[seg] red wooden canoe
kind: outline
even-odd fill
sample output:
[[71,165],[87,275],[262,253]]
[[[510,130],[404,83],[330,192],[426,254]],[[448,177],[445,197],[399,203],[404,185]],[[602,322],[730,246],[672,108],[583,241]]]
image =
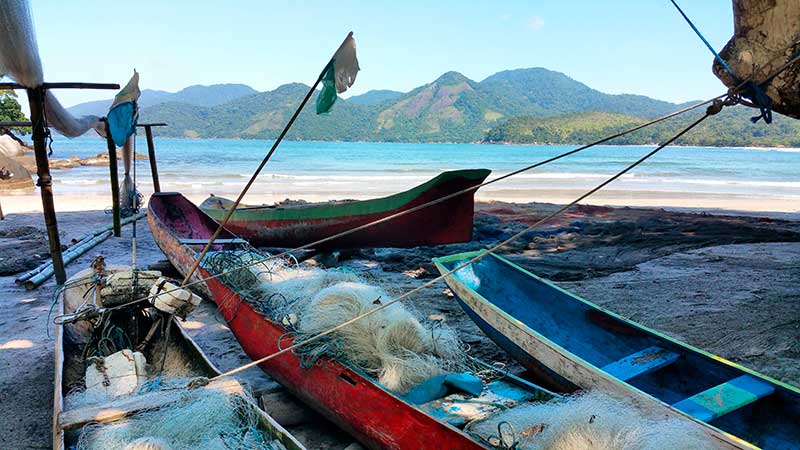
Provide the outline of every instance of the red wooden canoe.
[[[375,449],[490,449],[466,433],[434,415],[408,403],[361,372],[330,358],[320,358],[311,368],[303,368],[299,357],[293,353],[287,353],[259,365],[263,370],[305,402],[368,446]],[[185,274],[188,268],[195,260],[203,240],[207,240],[219,225],[179,193],[157,193],[150,198],[148,218],[155,241],[177,269]],[[218,279],[206,280],[208,290],[246,353],[255,361],[279,350],[278,342],[283,337],[281,348],[288,347],[293,339],[284,337],[287,329],[261,314]],[[235,235],[226,230],[218,237],[223,240],[215,249],[220,250],[237,241]],[[528,394],[541,398],[551,394],[530,384],[520,384]],[[211,274],[201,267],[198,274],[205,278]]]
[[[491,170],[475,169],[444,172],[427,182],[407,191],[382,198],[362,201],[321,203],[291,206],[252,206],[240,205],[226,225],[229,230],[257,246],[295,248],[414,207],[482,183],[489,174]],[[474,190],[401,217],[323,244],[324,248],[392,247],[407,247],[467,242],[471,240],[474,208]],[[223,220],[233,202],[224,198],[211,196],[199,206],[206,214],[219,221]]]

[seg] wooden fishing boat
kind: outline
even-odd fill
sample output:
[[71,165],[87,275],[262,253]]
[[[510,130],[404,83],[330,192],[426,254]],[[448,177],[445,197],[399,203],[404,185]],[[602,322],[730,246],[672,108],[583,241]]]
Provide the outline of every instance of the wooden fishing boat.
[[[183,389],[156,390],[151,392],[77,405],[64,401],[70,391],[83,384],[85,364],[83,352],[87,341],[91,339],[92,327],[87,321],[74,321],[56,325],[55,336],[55,368],[53,426],[53,450],[61,450],[74,447],[84,426],[97,423],[110,424],[145,411],[186,400],[187,391]],[[162,326],[160,332],[152,336],[147,346],[141,350],[147,359],[157,364],[161,361],[165,351],[169,352],[168,366],[170,370],[177,370],[186,377],[213,377],[220,373],[174,317],[169,317],[169,332]],[[192,392],[205,390],[241,396],[257,417],[259,430],[267,436],[278,441],[288,450],[305,450],[305,447],[268,415],[252,402],[241,384],[234,379],[213,382]],[[86,279],[92,278],[89,268],[69,279],[59,308],[61,317],[71,314],[85,301],[87,292],[95,287]],[[115,313],[114,322],[119,323],[129,317],[131,327],[142,332],[139,336],[144,337],[145,333],[158,318],[147,314],[135,314],[123,309]],[[129,272],[129,267],[107,267],[106,273]]]
[[[310,406],[351,434],[362,443],[373,449],[478,449],[497,448],[463,431],[464,426],[479,413],[485,416],[497,411],[495,404],[508,405],[525,401],[540,401],[553,398],[553,394],[526,381],[510,375],[488,384],[484,392],[492,397],[483,404],[481,397],[462,402],[450,396],[414,406],[395,393],[382,386],[359,369],[330,358],[321,358],[309,367],[303,367],[300,356],[294,353],[285,353],[258,365],[269,375]],[[176,268],[185,274],[219,224],[178,193],[157,193],[150,198],[148,218],[155,241]],[[260,313],[219,278],[206,279],[214,274],[202,266],[197,271],[205,280],[206,288],[246,353],[255,361],[290,345],[294,341],[284,326]],[[248,250],[232,232],[223,230],[214,246],[215,251],[234,249],[239,252]]]
[[[690,420],[702,425],[706,433],[728,448],[743,449],[759,448],[787,450],[800,448],[800,390],[683,343],[610,312],[568,292],[497,255],[491,254],[445,278],[462,308],[487,335],[538,376],[543,385],[562,390],[583,389],[601,390],[618,396],[633,398],[640,407]],[[434,259],[441,274],[452,270],[481,253],[472,252]]]
[[[482,183],[491,171],[484,169],[445,172],[427,182],[407,191],[386,197],[364,201],[334,202],[288,206],[255,206],[239,205],[226,226],[230,231],[258,246],[295,248],[400,212]],[[440,203],[337,239],[323,244],[318,248],[401,247],[410,247],[471,241],[474,207],[474,190],[444,201]],[[217,221],[223,220],[233,202],[224,198],[212,196],[199,205],[202,210]]]

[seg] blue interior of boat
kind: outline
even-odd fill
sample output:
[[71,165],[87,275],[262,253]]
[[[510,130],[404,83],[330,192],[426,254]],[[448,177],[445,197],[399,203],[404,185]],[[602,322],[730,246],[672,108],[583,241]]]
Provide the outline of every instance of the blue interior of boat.
[[[517,267],[500,257],[490,255],[454,274],[456,280],[528,327],[589,364],[668,404],[716,427],[765,449],[800,449],[800,394],[796,391],[755,376],[675,341],[668,339],[607,312]],[[525,352],[507,337],[497,338],[500,333],[483,320],[475,320],[481,328],[514,356]],[[447,269],[452,269],[475,255],[470,253],[462,258],[439,261]],[[462,302],[458,301],[474,320],[477,315]],[[523,358],[519,361],[528,367]]]

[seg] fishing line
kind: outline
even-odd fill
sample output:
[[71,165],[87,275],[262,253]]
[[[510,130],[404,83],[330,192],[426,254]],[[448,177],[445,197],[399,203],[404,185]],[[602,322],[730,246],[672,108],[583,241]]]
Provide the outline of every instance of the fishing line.
[[[594,142],[565,153],[539,162],[518,170],[483,183],[398,213],[311,243],[274,255],[269,256],[263,259],[248,263],[244,266],[208,276],[161,293],[168,293],[173,292],[224,276],[239,270],[247,268],[266,261],[292,255],[295,251],[309,248],[382,223],[439,203],[453,197],[499,181],[587,149],[610,140],[630,133],[721,99],[727,96],[730,101],[729,105],[740,103],[746,104],[739,95],[739,91],[747,81],[746,81],[731,89],[726,93],[666,115],[600,140]],[[769,76],[767,80],[773,79],[800,59],[800,52]],[[120,305],[113,308],[120,308],[135,303],[149,300],[154,297],[148,296],[133,301],[127,304]],[[800,41],[787,46],[787,50],[791,48]],[[773,62],[779,58],[775,57],[768,64]]]
[[641,164],[698,125],[707,118],[719,112],[722,108],[722,102],[715,103],[708,107],[708,111],[704,115],[672,137],[636,161],[592,189],[526,228],[447,272],[399,296],[394,299],[319,334],[259,359],[214,377],[209,381],[215,381],[221,378],[233,375],[303,346],[319,340],[355,322],[378,312],[440,281],[458,271],[484,258],[495,251],[513,242],[539,226],[558,216],[564,212],[595,193]]
[[[171,290],[161,292],[168,293],[199,284],[209,280],[225,276],[233,272],[259,264],[269,260],[285,257],[294,257],[293,252],[310,248],[380,224],[440,203],[455,197],[495,183],[588,149],[595,146],[636,131],[724,98],[728,94],[723,94],[660,117],[572,150],[538,162],[485,182],[458,191],[417,206],[368,223],[277,254],[268,256],[263,259],[250,262],[238,267],[187,283]],[[151,296],[135,300],[131,303],[146,301],[151,299]],[[123,304],[113,308],[121,308],[130,304]]]

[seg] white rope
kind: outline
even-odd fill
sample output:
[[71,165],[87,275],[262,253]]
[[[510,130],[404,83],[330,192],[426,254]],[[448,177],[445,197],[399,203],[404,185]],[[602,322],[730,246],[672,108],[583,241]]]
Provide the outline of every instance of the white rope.
[[[592,189],[566,205],[553,212],[526,228],[449,271],[413,289],[402,294],[394,299],[321,333],[264,357],[209,379],[212,381],[235,374],[303,346],[319,340],[362,319],[378,312],[440,281],[458,271],[482,259],[501,248],[515,241],[539,226],[560,215],[564,212],[600,190],[642,163],[654,155],[706,119],[711,113],[706,113],[702,117],[638,160]],[[714,108],[713,104],[709,109]]]

